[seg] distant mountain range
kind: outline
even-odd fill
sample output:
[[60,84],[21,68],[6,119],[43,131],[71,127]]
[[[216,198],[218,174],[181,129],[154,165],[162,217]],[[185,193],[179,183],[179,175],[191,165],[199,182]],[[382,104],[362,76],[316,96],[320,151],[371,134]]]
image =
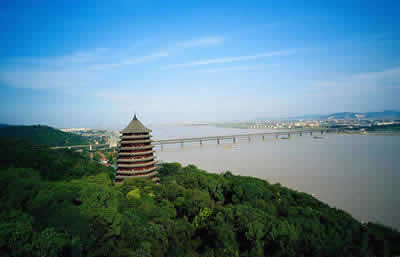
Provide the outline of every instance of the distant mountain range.
[[367,112],[363,113],[359,112],[347,112],[335,113],[327,115],[317,115],[316,114],[315,119],[325,120],[334,119],[391,119],[389,120],[396,119],[400,119],[400,112],[398,111],[390,110],[386,110],[382,112]]
[[[400,111],[390,110],[384,110],[386,111],[378,112],[344,112],[329,114],[324,114],[306,115],[288,118],[288,120],[318,120],[341,119],[380,119],[389,120],[400,119]],[[266,120],[268,119],[262,118],[256,118],[259,120]]]

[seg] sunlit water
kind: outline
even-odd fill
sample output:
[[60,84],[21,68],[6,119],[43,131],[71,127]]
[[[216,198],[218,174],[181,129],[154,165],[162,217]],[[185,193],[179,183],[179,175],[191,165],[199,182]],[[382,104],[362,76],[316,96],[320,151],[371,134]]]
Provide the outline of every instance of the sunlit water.
[[[250,142],[245,138],[233,144],[231,140],[222,141],[220,145],[214,143],[205,143],[201,146],[197,143],[185,144],[183,148],[179,145],[165,145],[162,152],[160,147],[156,147],[158,160],[171,162],[176,161],[186,165],[193,164],[210,172],[218,173],[229,170],[236,174],[258,177],[273,183],[280,183],[290,188],[309,193],[332,206],[345,210],[361,221],[371,221],[383,223],[400,229],[400,136],[353,135],[325,134],[323,139],[314,139],[308,134],[301,136],[293,136],[289,139],[282,139],[278,140],[274,137],[254,138]],[[248,130],[205,127],[152,127],[154,140],[159,139],[255,133],[261,130]]]

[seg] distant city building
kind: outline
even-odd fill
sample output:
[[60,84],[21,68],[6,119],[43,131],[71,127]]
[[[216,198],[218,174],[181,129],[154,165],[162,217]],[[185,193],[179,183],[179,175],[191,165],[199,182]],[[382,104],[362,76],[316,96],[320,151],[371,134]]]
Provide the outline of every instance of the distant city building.
[[66,132],[71,132],[84,131],[91,130],[88,128],[67,128],[63,129],[60,129],[61,131]]
[[135,115],[133,119],[125,129],[121,131],[122,134],[118,152],[118,158],[116,174],[116,183],[121,182],[126,179],[143,178],[149,178],[154,181],[158,181],[155,163],[156,163],[153,147],[151,143],[150,134],[151,130],[147,128],[139,121]]

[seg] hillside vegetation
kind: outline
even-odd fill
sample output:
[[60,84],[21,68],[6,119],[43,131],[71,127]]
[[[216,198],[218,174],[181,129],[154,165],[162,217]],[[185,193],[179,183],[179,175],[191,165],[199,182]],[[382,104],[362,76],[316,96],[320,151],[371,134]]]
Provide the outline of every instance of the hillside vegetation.
[[61,131],[48,126],[40,125],[34,125],[32,126],[10,126],[0,127],[0,136],[23,138],[28,139],[35,143],[44,144],[51,146],[68,146],[75,145],[88,144],[88,141],[85,137]]
[[210,174],[191,165],[184,167],[177,163],[163,164],[160,170],[161,186],[147,180],[132,180],[120,185],[113,184],[113,170],[98,164],[70,151],[51,151],[45,146],[34,145],[21,140],[0,138],[1,159],[0,178],[0,256],[169,256],[173,257],[186,256],[331,256],[391,256],[400,254],[400,234],[396,231],[377,224],[363,225],[343,211],[332,208],[307,194],[294,191],[276,184],[250,177],[235,176],[229,172],[222,174]]

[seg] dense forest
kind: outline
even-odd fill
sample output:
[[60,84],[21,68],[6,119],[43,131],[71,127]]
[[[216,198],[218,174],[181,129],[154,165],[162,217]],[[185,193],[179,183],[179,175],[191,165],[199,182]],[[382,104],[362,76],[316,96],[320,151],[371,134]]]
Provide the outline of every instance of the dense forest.
[[113,169],[101,165],[69,150],[58,151],[50,150],[47,146],[34,144],[21,139],[0,138],[0,201],[0,256],[175,256],[308,256],[389,256],[400,255],[400,232],[377,224],[362,224],[343,211],[332,208],[307,194],[291,190],[278,184],[271,184],[266,181],[250,177],[236,176],[229,172],[221,174],[210,174],[191,165],[184,167],[177,163],[166,163],[159,168],[161,184],[157,185],[148,180],[136,179],[119,185],[113,184]]
[[71,133],[64,132],[45,125],[35,125],[31,126],[8,126],[0,127],[0,136],[14,137],[23,138],[31,140],[36,143],[49,145],[50,146],[66,146],[77,145],[88,144],[88,140],[85,137]]

